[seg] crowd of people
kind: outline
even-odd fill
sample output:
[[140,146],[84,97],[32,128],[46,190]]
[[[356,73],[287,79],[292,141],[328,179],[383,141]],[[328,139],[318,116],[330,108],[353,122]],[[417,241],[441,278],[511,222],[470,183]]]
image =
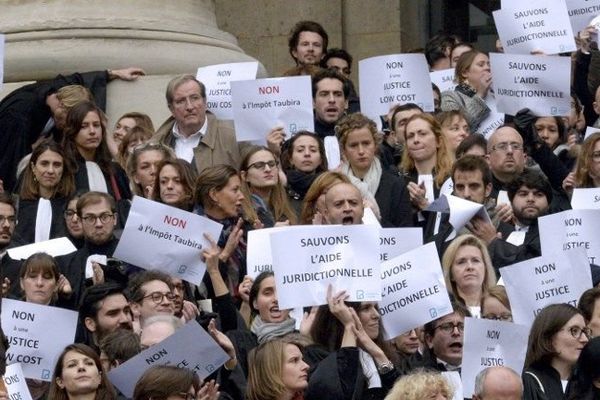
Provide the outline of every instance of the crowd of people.
[[[278,126],[265,133],[266,147],[237,141],[232,122],[217,119],[207,108],[206,88],[192,75],[176,76],[166,87],[166,103],[172,116],[157,129],[142,108],[120,116],[113,131],[106,126],[106,86],[111,79],[136,80],[145,72],[135,67],[62,76],[16,89],[0,102],[0,258],[3,297],[79,312],[76,340],[60,354],[50,381],[26,379],[33,399],[106,399],[127,398],[112,385],[106,374],[193,321],[203,326],[228,356],[228,361],[203,382],[190,370],[170,365],[150,367],[135,384],[133,399],[242,399],[257,400],[322,399],[453,399],[455,388],[439,372],[462,370],[465,317],[512,321],[511,305],[505,288],[498,284],[500,268],[542,255],[538,218],[569,209],[574,188],[600,188],[600,131],[583,138],[586,126],[599,126],[600,92],[595,65],[600,53],[587,31],[580,35],[573,59],[573,82],[570,114],[562,117],[532,115],[526,108],[485,137],[478,130],[491,111],[487,99],[494,94],[488,54],[452,35],[438,34],[422,49],[432,70],[455,68],[456,88],[441,93],[433,87],[436,109],[432,114],[411,103],[393,105],[380,132],[376,123],[360,112],[359,96],[350,78],[354,60],[346,50],[328,47],[328,34],[318,22],[300,21],[292,28],[288,46],[295,66],[282,75],[311,74],[315,130],[291,133]],[[330,288],[326,304],[294,316],[279,307],[274,272],[266,270],[253,280],[247,273],[248,231],[276,226],[360,224],[369,208],[383,227],[422,227],[423,243],[435,242],[452,304],[451,312],[386,342],[376,302],[349,302],[345,288]],[[577,305],[554,304],[542,309],[531,326],[523,371],[497,366],[484,369],[476,378],[473,399],[600,399],[600,341],[600,289],[589,287]],[[201,285],[194,285],[160,271],[126,263],[113,257],[135,195],[207,217],[223,225],[222,234],[200,253],[208,268]],[[492,220],[475,217],[456,233],[447,216],[427,210],[432,201],[445,193],[484,205]],[[11,259],[7,249],[66,236],[78,250],[59,257],[37,252],[25,260]],[[340,145],[341,166],[330,172],[323,139],[333,135]],[[599,267],[592,265],[593,286],[600,283]]]

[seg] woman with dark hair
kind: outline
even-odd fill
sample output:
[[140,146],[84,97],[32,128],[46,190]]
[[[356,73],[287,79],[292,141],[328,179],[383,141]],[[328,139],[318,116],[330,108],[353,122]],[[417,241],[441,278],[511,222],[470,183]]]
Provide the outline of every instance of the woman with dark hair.
[[247,396],[247,400],[298,400],[303,398],[303,392],[308,384],[308,364],[303,361],[303,356],[300,345],[280,339],[275,339],[263,343],[251,351],[249,357],[249,369]]
[[65,159],[65,154],[62,148],[52,140],[45,140],[38,145],[32,153],[30,160],[23,174],[23,179],[19,195],[18,214],[18,223],[15,229],[16,241],[22,244],[28,244],[65,236],[66,228],[62,215],[67,199],[75,190],[74,179],[69,163]]
[[600,132],[595,132],[588,137],[581,146],[580,152],[577,158],[574,172],[571,172],[563,182],[563,188],[571,195],[573,188],[596,188],[600,187]]
[[469,125],[471,132],[477,132],[477,128],[483,122],[490,112],[489,108],[486,104],[485,100],[491,87],[492,79],[489,59],[486,54],[476,50],[472,50],[464,53],[458,58],[455,68],[455,81],[457,85],[454,90],[444,91],[441,96],[441,111],[459,110],[463,112]]
[[523,375],[524,395],[524,400],[551,400],[566,399],[565,393],[575,365],[590,336],[590,330],[586,326],[583,316],[577,308],[564,303],[550,305],[541,310],[534,320],[530,331]]
[[347,294],[343,291],[333,295],[330,286],[327,294],[328,306],[320,306],[310,330],[311,339],[331,353],[320,362],[312,374],[307,391],[307,397],[317,398],[317,394],[328,399],[366,398],[375,399],[383,399],[400,374],[396,366],[397,356],[389,344],[383,340],[383,330],[377,304],[373,302],[346,302]]
[[89,347],[83,344],[71,344],[66,347],[60,355],[56,363],[48,397],[48,399],[57,400],[113,400],[117,398],[115,391],[108,379],[106,374],[103,370],[99,356]]
[[567,400],[596,400],[600,399],[600,368],[597,367],[600,365],[600,337],[595,337],[589,341],[583,349],[575,366],[571,384],[568,389],[567,396]]
[[154,132],[140,126],[135,126],[123,139],[120,143],[116,154],[115,159],[123,169],[129,171],[127,163],[131,154],[132,154],[136,148],[141,146],[150,142]]
[[74,245],[79,250],[84,244],[82,220],[78,216],[76,207],[78,199],[85,193],[80,190],[71,195],[66,202],[63,214],[67,232],[66,236]]
[[[117,164],[111,161],[111,156],[105,139],[106,135],[105,118],[103,112],[92,102],[85,101],[79,103],[69,111],[64,132],[63,145],[66,154],[66,158],[75,172],[75,181],[76,189],[80,189],[92,191],[98,191],[111,194],[118,204],[131,198],[128,178],[124,170]],[[124,224],[124,220],[119,218],[120,223]]]
[[187,161],[180,159],[165,159],[158,164],[154,185],[152,199],[159,202],[188,211],[192,211],[196,203],[194,186],[197,178],[195,170]]
[[381,226],[386,227],[406,227],[413,226],[412,213],[407,189],[403,178],[387,170],[382,168],[380,160],[375,156],[378,145],[378,135],[375,123],[361,113],[355,113],[343,118],[336,126],[336,134],[340,143],[340,147],[345,160],[340,167],[341,171],[346,174],[353,184],[359,188],[363,197],[374,210],[375,214],[380,216]]
[[267,210],[268,214],[261,217],[261,222],[267,227],[272,226],[276,223],[282,223],[295,224],[297,220],[296,214],[289,203],[285,188],[281,180],[279,164],[274,153],[266,147],[257,146],[253,146],[248,149],[243,157],[240,170],[242,181],[242,190],[247,198],[251,198],[255,209],[259,216]]
[[567,144],[568,138],[568,132],[562,117],[547,116],[549,117],[537,117],[533,123],[533,127],[539,139],[546,143],[546,144],[568,169],[572,169],[576,160],[576,156],[571,151],[571,145]]
[[281,159],[281,166],[287,178],[287,189],[291,204],[299,217],[300,214],[301,204],[310,186],[318,175],[328,170],[327,160],[323,143],[319,137],[315,134],[307,131],[300,131],[283,144]]
[[198,375],[191,370],[170,365],[152,366],[143,374],[136,383],[133,395],[133,400],[183,399],[181,400],[195,399],[199,398],[198,393],[201,389],[201,384]]
[[172,149],[162,144],[149,142],[140,145],[134,148],[132,153],[128,155],[126,171],[134,195],[150,198],[154,192],[154,187],[158,165],[164,160],[174,159],[175,155]]

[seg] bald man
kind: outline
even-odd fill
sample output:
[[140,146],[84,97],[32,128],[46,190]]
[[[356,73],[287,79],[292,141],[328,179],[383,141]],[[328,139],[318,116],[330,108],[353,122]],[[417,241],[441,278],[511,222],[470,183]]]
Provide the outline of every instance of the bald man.
[[341,224],[346,225],[361,224],[364,210],[362,196],[358,188],[351,184],[347,183],[338,183],[328,190],[325,197],[325,202],[324,217],[328,224]]
[[499,367],[489,367],[480,372],[476,377],[475,386],[475,391],[472,400],[521,400],[523,395],[523,387],[521,377],[510,368],[498,366]]

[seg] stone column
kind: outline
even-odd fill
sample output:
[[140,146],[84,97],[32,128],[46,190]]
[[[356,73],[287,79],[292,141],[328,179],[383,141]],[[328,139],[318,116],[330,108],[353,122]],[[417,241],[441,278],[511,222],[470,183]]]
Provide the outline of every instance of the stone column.
[[[172,76],[183,73],[195,73],[198,66],[254,60],[240,49],[234,36],[217,27],[214,0],[178,0],[174,1],[156,0],[11,0],[3,2],[0,18],[0,25],[6,36],[5,63],[5,85],[0,97],[28,81],[50,78],[60,73],[67,73],[138,66],[146,71],[147,76],[134,83],[116,81],[109,84],[107,110],[111,124],[121,114],[128,111],[142,111],[148,113],[157,125],[169,115],[164,98],[165,85]],[[261,65],[260,74],[265,75]]]

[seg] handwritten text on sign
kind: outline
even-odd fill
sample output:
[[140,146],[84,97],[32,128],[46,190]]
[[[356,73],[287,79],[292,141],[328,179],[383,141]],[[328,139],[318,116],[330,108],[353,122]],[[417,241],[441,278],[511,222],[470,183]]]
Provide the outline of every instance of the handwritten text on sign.
[[378,301],[381,296],[381,282],[379,276],[379,253],[373,249],[379,249],[379,229],[371,225],[353,225],[349,226],[332,225],[328,226],[304,226],[294,227],[271,233],[271,246],[273,254],[273,267],[278,293],[279,307],[283,309],[306,306],[326,304],[327,285],[332,284],[335,290],[346,290],[349,295],[349,301]]
[[173,207],[161,203],[136,196],[133,201],[126,225],[114,254],[117,258],[142,268],[149,269],[159,269],[172,275],[195,284],[200,284],[206,269],[205,263],[200,257],[203,248],[211,245],[202,234],[207,233],[217,242],[223,226],[205,217]]

